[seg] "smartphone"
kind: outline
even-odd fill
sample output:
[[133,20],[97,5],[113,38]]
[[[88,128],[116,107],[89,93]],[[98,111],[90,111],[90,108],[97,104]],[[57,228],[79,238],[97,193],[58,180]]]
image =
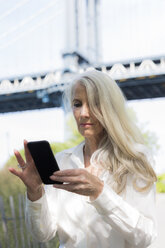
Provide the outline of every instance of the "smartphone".
[[43,141],[36,141],[28,142],[27,145],[33,159],[36,167],[43,183],[46,184],[53,184],[57,183],[60,184],[63,182],[59,182],[51,180],[50,177],[53,173],[54,172],[59,170],[59,167],[53,153],[51,148],[49,142],[45,140],[41,140]]

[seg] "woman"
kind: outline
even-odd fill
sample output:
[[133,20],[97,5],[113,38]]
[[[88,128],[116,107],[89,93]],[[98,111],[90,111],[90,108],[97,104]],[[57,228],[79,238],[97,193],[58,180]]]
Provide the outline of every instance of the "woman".
[[55,155],[61,170],[51,176],[51,180],[63,182],[63,184],[56,184],[43,186],[27,147],[27,142],[24,140],[26,163],[22,158],[18,151],[14,152],[22,171],[18,171],[11,168],[10,171],[21,179],[27,188],[26,219],[30,230],[37,239],[42,242],[47,241],[53,238],[57,231],[60,242],[60,247],[71,248],[136,248],[144,248],[151,244],[156,235],[155,218],[155,186],[156,176],[150,164],[150,158],[147,149],[144,145],[138,130],[129,118],[126,110],[124,98],[118,86],[108,75],[98,71],[92,70],[80,75],[70,86],[64,95],[69,99],[79,132],[84,136],[84,141],[76,147],[61,152]]

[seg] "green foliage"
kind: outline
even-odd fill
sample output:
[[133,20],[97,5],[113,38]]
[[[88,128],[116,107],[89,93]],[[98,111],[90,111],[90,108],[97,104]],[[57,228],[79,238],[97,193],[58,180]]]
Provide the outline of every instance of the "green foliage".
[[[19,194],[23,194],[25,192],[25,188],[20,179],[15,176],[14,176],[9,172],[8,168],[11,167],[16,168],[18,169],[16,160],[14,156],[12,156],[7,162],[5,166],[0,172],[0,194],[4,199],[4,200],[8,199],[8,198],[10,195],[15,196]],[[22,151],[21,152],[22,154]]]
[[165,193],[165,173],[163,174],[158,176],[157,179],[158,179],[156,185],[157,192],[161,193]]
[[137,126],[142,134],[144,141],[146,145],[150,150],[154,154],[156,154],[159,149],[158,138],[155,133],[147,129],[147,125],[149,124],[145,123],[144,123],[140,121],[139,121],[134,110],[130,107],[128,107],[128,113],[131,119]]

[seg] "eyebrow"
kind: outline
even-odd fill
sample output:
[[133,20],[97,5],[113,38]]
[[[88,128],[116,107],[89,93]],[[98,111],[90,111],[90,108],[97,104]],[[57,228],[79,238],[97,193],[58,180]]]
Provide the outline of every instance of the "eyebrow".
[[74,98],[72,101],[74,102],[75,101],[82,101],[80,99]]

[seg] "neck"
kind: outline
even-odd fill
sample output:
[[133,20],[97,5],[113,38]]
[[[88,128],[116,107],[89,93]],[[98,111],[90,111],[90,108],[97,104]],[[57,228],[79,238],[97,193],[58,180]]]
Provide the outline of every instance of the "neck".
[[89,155],[89,156],[93,156],[91,155],[96,151],[98,147],[98,143],[96,142],[91,141],[87,140],[85,140],[85,148],[84,149],[85,153]]

